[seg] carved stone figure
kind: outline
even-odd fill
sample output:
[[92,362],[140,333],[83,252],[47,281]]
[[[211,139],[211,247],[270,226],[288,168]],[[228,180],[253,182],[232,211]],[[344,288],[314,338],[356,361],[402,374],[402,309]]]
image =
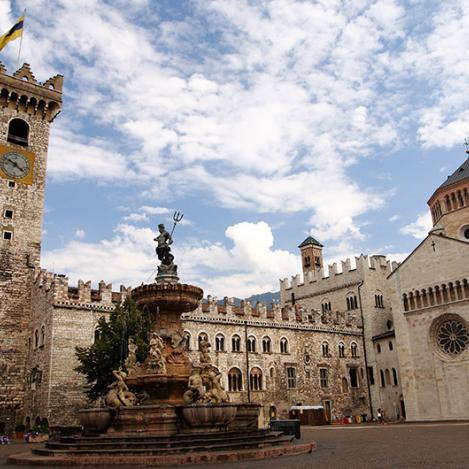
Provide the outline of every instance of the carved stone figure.
[[149,344],[150,348],[149,352],[148,367],[151,372],[155,372],[158,374],[166,374],[166,361],[163,355],[164,343],[163,339],[155,332],[153,332]]
[[134,342],[133,338],[128,338],[128,355],[125,361],[125,367],[129,376],[133,375],[138,374],[140,365],[137,361],[136,354],[138,347]]
[[208,382],[208,390],[204,396],[204,401],[208,403],[218,404],[224,402],[229,402],[228,393],[225,391],[221,382],[221,378],[222,376],[218,369],[212,366],[206,375]]
[[188,390],[184,395],[184,400],[186,404],[204,403],[219,404],[225,402],[229,402],[229,398],[228,394],[224,389],[221,380],[222,376],[217,367],[209,364],[206,364],[200,367],[194,367],[188,381]]
[[203,337],[199,343],[200,357],[199,356],[200,364],[210,364],[211,362],[210,351],[211,345],[208,340],[207,338]]
[[186,404],[192,404],[203,401],[205,393],[205,388],[203,383],[203,379],[201,375],[201,368],[197,367],[193,367],[192,372],[189,378],[188,383],[188,390],[184,394],[184,400]]
[[122,369],[111,371],[117,380],[109,386],[107,394],[104,397],[104,402],[106,406],[112,408],[117,409],[123,406],[132,406],[136,404],[137,400],[136,395],[129,390],[127,385],[123,379],[128,376]]

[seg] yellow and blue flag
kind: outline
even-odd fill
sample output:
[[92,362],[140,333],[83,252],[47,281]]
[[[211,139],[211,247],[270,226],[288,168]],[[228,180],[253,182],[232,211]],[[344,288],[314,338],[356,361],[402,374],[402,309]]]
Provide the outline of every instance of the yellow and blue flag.
[[6,44],[22,36],[24,24],[24,15],[22,15],[17,21],[10,29],[9,31],[0,37],[0,51],[6,46]]

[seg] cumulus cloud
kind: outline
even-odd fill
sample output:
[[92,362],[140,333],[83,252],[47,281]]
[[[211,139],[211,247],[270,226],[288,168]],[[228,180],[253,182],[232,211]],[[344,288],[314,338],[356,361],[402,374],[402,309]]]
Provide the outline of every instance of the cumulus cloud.
[[[404,36],[403,8],[395,1],[327,4],[282,0],[264,3],[233,0],[188,3],[189,13],[185,20],[160,19],[148,2],[132,3],[132,8],[123,9],[117,4],[90,2],[85,10],[74,2],[63,2],[56,8],[44,0],[38,0],[30,6],[34,10],[49,8],[55,24],[45,37],[42,15],[32,15],[29,38],[22,47],[33,57],[32,68],[48,76],[58,68],[66,75],[66,92],[76,121],[82,124],[78,132],[68,133],[60,126],[54,130],[51,145],[50,172],[54,178],[89,178],[109,181],[139,179],[145,197],[157,199],[172,180],[174,193],[185,195],[209,191],[217,203],[229,208],[281,212],[307,211],[311,213],[311,226],[325,239],[336,239],[345,234],[359,239],[363,236],[354,218],[383,205],[387,197],[352,181],[346,169],[368,155],[375,146],[393,145],[399,141],[395,97],[383,88],[383,78],[390,61],[383,52],[384,43]],[[113,133],[113,142],[86,138],[94,125]],[[134,23],[137,10],[146,16],[146,25]],[[210,23],[210,35],[217,35],[218,47],[206,34],[206,22]]]
[[400,232],[405,235],[409,235],[419,240],[425,238],[432,227],[432,221],[431,216],[429,212],[424,212],[418,215],[416,221],[415,221],[401,228]]
[[[173,250],[182,280],[202,287],[208,295],[246,297],[258,292],[278,289],[278,279],[286,275],[292,275],[300,269],[299,257],[289,252],[274,248],[274,238],[270,226],[264,222],[252,223],[242,222],[228,227],[225,232],[227,244],[213,243],[203,240],[194,240],[189,243],[174,245]],[[43,265],[47,268],[67,273],[72,281],[80,279],[91,279],[95,282],[103,279],[107,282],[136,286],[144,282],[151,282],[156,274],[157,260],[154,253],[153,233],[149,228],[123,224],[117,226],[111,239],[93,243],[74,240],[63,247],[45,252],[43,256]]]

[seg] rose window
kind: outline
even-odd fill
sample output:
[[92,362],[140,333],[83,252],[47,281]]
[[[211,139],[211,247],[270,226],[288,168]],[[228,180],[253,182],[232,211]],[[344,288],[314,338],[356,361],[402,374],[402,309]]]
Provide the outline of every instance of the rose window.
[[437,342],[442,351],[451,355],[456,355],[461,353],[467,348],[469,341],[468,332],[466,326],[460,321],[453,318],[442,323],[438,329],[436,335]]

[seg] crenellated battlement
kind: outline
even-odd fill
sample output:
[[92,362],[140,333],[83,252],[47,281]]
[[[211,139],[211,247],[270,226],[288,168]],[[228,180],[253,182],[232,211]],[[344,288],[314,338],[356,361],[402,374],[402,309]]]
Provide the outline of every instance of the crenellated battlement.
[[306,288],[313,284],[315,289],[319,290],[331,288],[332,284],[338,281],[339,277],[341,283],[345,284],[349,281],[355,281],[359,277],[363,277],[367,271],[371,273],[378,270],[388,275],[399,265],[395,262],[391,263],[385,256],[379,255],[368,256],[363,254],[354,258],[354,268],[352,263],[352,259],[348,258],[341,262],[341,269],[336,262],[328,265],[327,276],[323,268],[317,271],[310,271],[305,275],[298,274],[291,277],[291,279],[285,278],[279,280],[280,284],[281,294],[289,290],[295,290],[302,287]]
[[77,286],[69,286],[69,279],[65,275],[55,274],[46,270],[36,267],[34,278],[35,286],[47,296],[47,300],[52,304],[59,306],[92,309],[101,309],[110,311],[114,309],[115,305],[121,303],[124,299],[130,295],[131,287],[120,286],[120,292],[113,292],[111,283],[107,284],[100,280],[98,289],[91,289],[91,281],[87,281],[79,280]]
[[0,106],[3,108],[10,108],[47,121],[51,123],[60,112],[62,103],[63,75],[58,75],[50,78],[43,83],[39,83],[30,69],[30,65],[26,63],[12,75],[8,75],[4,64],[0,61]]
[[223,322],[235,324],[247,322],[251,325],[257,324],[272,327],[295,327],[318,328],[336,330],[357,329],[362,327],[361,320],[357,312],[339,312],[323,314],[316,310],[308,311],[300,305],[287,305],[282,308],[279,302],[274,302],[269,305],[259,302],[253,305],[247,300],[241,300],[240,305],[236,307],[233,298],[224,297],[223,302],[218,302],[217,298],[209,295],[206,301],[201,301],[195,311],[181,315],[183,320],[189,320],[213,322]]

